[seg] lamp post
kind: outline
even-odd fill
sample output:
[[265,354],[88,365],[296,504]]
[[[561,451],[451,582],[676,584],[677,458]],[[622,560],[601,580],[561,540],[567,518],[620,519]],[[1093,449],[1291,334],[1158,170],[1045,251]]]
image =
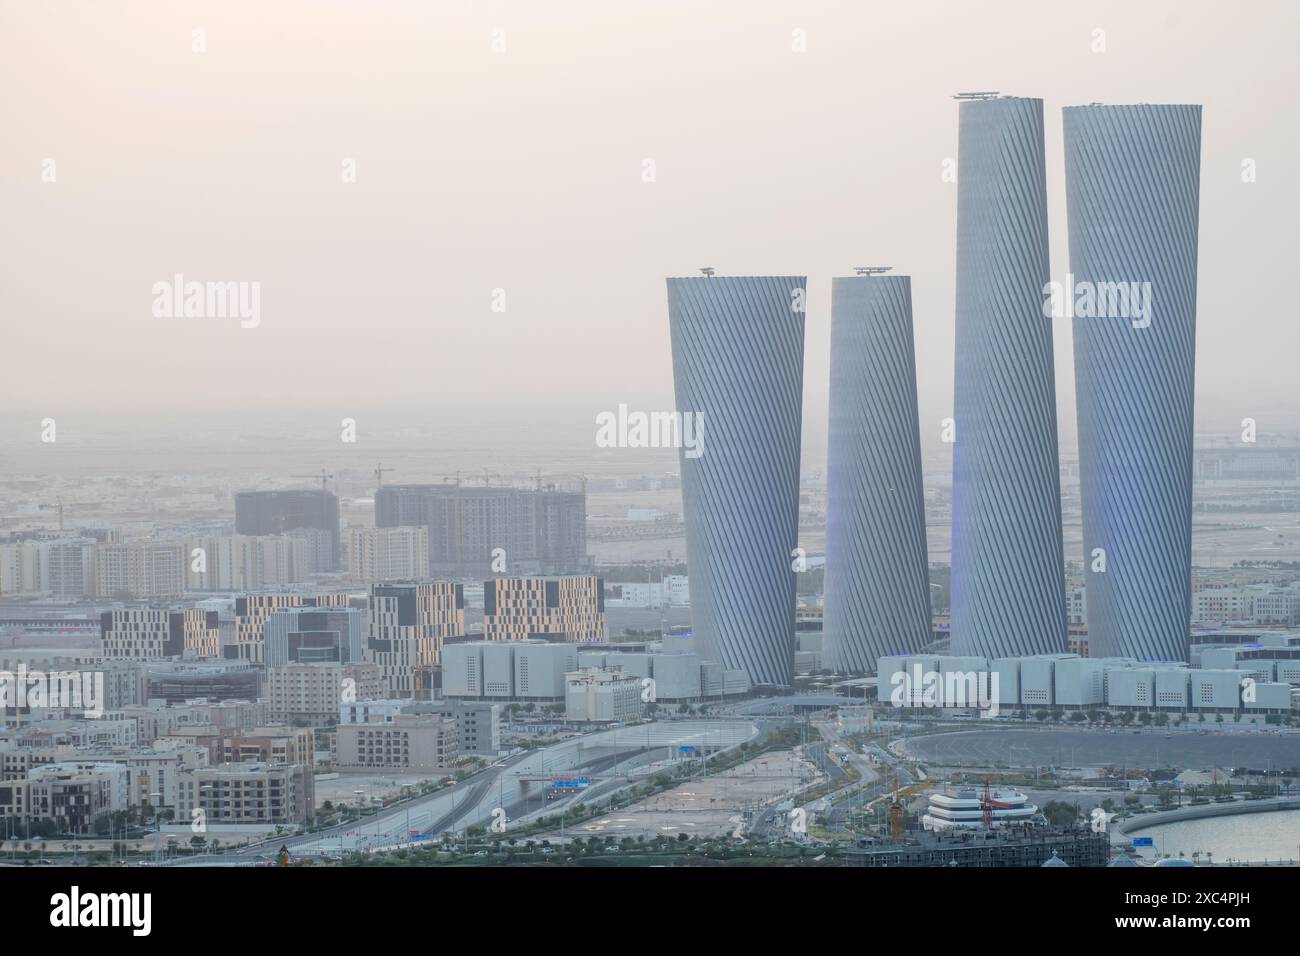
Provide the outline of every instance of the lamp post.
[[358,839],[357,848],[360,849],[360,840],[364,826],[363,815],[363,807],[364,809],[363,798],[365,794],[365,789],[359,788],[353,791],[357,798],[358,820],[358,826],[356,832]]
[[[155,864],[159,864],[161,857],[161,819],[159,803],[154,802],[155,824]],[[161,798],[163,794],[160,792],[152,792],[150,795],[151,799],[156,798]]]

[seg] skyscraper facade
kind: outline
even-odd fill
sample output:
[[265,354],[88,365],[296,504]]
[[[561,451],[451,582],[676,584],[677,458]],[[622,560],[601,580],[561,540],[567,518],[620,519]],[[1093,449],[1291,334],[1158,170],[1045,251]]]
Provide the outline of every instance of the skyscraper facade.
[[1127,105],[1066,107],[1064,117],[1071,287],[1066,294],[1091,297],[1072,308],[1090,655],[1187,660],[1191,604],[1191,522],[1201,109],[1198,105]]
[[955,436],[953,456],[951,629],[953,654],[995,657],[1064,651],[1067,647],[1057,432],[1051,319],[1044,317],[1043,296],[1049,273],[1042,100],[999,96],[960,103],[956,283]]
[[931,640],[931,615],[915,367],[910,277],[868,275],[833,279],[825,591],[823,660],[828,668],[837,672],[872,673],[879,657],[916,652]]
[[798,512],[806,281],[804,277],[704,277],[668,278],[667,288],[677,412],[700,416],[702,441],[696,451],[680,450],[694,638],[699,655],[726,668],[743,670],[754,685],[789,686],[793,679],[793,640]]

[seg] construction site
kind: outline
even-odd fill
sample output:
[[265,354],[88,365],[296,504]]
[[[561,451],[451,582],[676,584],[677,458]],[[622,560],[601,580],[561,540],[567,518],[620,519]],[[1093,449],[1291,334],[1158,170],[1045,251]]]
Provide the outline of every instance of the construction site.
[[[880,867],[948,867],[1105,866],[1110,856],[1110,838],[1103,832],[1093,832],[1087,827],[1052,827],[1021,791],[1002,787],[994,788],[986,777],[981,788],[969,785],[937,787],[920,783],[894,789],[878,799],[863,818],[845,857],[847,866]],[[866,822],[884,817],[884,823]]]
[[823,782],[826,776],[794,749],[766,752],[727,770],[689,780],[671,789],[571,828],[571,836],[677,838],[679,834],[703,837],[743,834],[749,823],[764,812],[796,799],[799,792]]

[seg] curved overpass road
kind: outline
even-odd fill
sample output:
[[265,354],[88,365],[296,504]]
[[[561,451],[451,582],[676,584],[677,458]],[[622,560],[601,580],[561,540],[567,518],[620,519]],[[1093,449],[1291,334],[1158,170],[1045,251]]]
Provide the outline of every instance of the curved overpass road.
[[[489,823],[497,806],[526,815],[530,798],[529,785],[519,777],[568,773],[581,769],[615,767],[648,751],[689,745],[725,749],[753,738],[759,731],[751,721],[741,720],[660,721],[586,734],[539,749],[522,752],[479,771],[454,786],[389,809],[359,825],[354,822],[304,835],[274,839],[214,856],[166,861],[163,866],[228,866],[251,865],[274,856],[282,845],[294,856],[306,856],[405,843],[411,830],[437,837],[449,831]],[[552,803],[550,811],[563,805]]]

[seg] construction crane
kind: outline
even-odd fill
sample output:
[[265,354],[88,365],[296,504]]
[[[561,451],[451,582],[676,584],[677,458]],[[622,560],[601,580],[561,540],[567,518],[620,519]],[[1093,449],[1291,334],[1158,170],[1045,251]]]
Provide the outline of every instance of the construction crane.
[[987,775],[985,778],[983,794],[981,799],[982,819],[986,829],[991,829],[993,824],[993,809],[1006,809],[1011,808],[1012,804],[994,800],[991,795],[990,784],[990,779]]
[[383,474],[395,471],[393,468],[385,468],[380,461],[374,471],[374,478],[375,476],[377,486],[382,486]]
[[716,270],[712,267],[701,267],[700,272],[706,277],[714,277]]
[[888,775],[887,780],[892,782],[892,795],[887,806],[888,822],[888,831],[891,840],[896,842],[902,838],[905,828],[905,799],[910,788],[900,791],[898,775],[896,771]]
[[891,270],[893,266],[854,266],[855,273],[860,276],[870,276],[883,274]]
[[58,505],[41,504],[37,507],[41,510],[49,510],[57,507],[58,521],[58,527],[60,532],[64,531],[64,505],[61,497],[56,499]]
[[897,770],[884,773],[882,780],[882,793],[868,802],[866,808],[873,808],[885,802],[888,819],[888,831],[892,839],[896,841],[901,837],[905,829],[906,813],[906,804],[911,798],[927,789],[929,785],[925,782],[917,782],[901,786]]
[[896,841],[900,840],[904,832],[905,826],[905,818],[904,805],[896,790],[894,796],[889,806],[889,832],[891,840]]
[[332,480],[335,475],[327,473],[323,467],[318,474],[293,474],[288,477],[301,478],[311,478],[313,479],[320,478],[322,491],[327,490],[327,480]]
[[984,100],[998,97],[1001,94],[997,91],[974,91],[972,92],[960,92],[954,95],[953,99],[962,100]]

